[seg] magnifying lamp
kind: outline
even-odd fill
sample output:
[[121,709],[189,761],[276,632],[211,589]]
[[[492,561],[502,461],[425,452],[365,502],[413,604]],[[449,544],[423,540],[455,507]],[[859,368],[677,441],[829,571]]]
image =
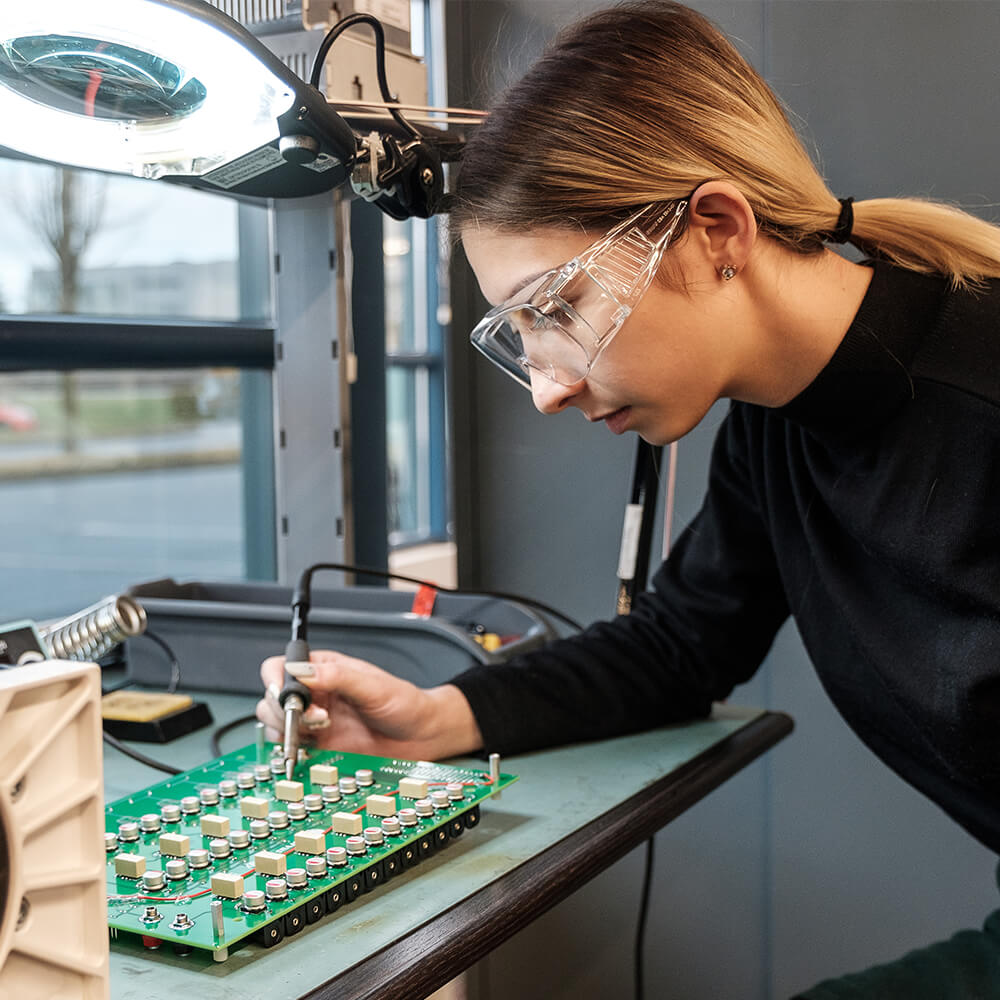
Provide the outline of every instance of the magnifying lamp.
[[[43,0],[31,3],[8,3],[0,13],[0,145],[29,156],[62,164],[164,180],[246,196],[293,198],[336,188],[364,169],[363,194],[396,218],[433,213],[444,195],[439,155],[435,155],[433,135],[412,127],[401,144],[389,134],[360,137],[314,86],[304,83],[240,24],[202,0]],[[392,167],[392,183],[379,184],[386,166]],[[417,198],[405,186],[415,180]]]

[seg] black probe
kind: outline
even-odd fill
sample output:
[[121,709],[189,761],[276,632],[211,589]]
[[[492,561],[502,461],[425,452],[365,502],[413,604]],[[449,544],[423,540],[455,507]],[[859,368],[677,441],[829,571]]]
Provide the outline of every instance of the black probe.
[[291,780],[297,761],[299,748],[299,725],[303,714],[311,703],[312,697],[310,689],[287,671],[288,664],[308,665],[310,661],[310,649],[306,640],[307,620],[310,602],[309,593],[312,566],[302,574],[292,602],[292,619],[291,638],[285,649],[285,663],[284,684],[278,696],[278,702],[284,712],[284,727],[283,748],[286,778]]

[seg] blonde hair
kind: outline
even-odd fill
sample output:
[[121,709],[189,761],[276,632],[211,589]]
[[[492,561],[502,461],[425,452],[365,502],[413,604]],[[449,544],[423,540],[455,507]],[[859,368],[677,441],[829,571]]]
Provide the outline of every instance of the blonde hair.
[[[768,85],[712,23],[688,7],[664,0],[626,3],[591,15],[562,32],[530,71],[505,93],[465,149],[452,212],[456,231],[471,224],[506,230],[579,225],[588,230],[603,230],[640,204],[686,197],[706,180],[725,179],[739,187],[753,209],[761,232],[800,253],[818,252],[835,229],[842,205],[828,188]],[[949,204],[916,198],[882,198],[854,201],[851,242],[864,252],[916,271],[945,274],[958,286],[1000,275],[1000,229]]]

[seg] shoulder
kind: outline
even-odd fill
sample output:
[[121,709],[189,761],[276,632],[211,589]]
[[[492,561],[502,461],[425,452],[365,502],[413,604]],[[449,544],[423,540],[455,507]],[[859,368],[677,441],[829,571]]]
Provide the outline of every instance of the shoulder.
[[912,373],[915,380],[963,394],[1000,408],[1000,279],[992,279],[975,288],[949,291],[930,334],[925,338],[913,362]]

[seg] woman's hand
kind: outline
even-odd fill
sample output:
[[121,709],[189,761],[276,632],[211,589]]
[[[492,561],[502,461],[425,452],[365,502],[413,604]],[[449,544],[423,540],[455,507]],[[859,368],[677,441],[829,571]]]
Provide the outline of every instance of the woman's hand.
[[[468,703],[458,688],[447,684],[426,690],[386,672],[371,663],[327,650],[312,651],[307,669],[296,669],[295,677],[312,690],[312,703],[302,716],[300,736],[321,748],[416,760],[434,760],[473,752],[481,748],[482,736]],[[285,718],[277,699],[284,680],[284,656],[275,656],[264,660],[260,671],[267,695],[257,705],[256,715],[268,728],[268,738],[280,742]]]

